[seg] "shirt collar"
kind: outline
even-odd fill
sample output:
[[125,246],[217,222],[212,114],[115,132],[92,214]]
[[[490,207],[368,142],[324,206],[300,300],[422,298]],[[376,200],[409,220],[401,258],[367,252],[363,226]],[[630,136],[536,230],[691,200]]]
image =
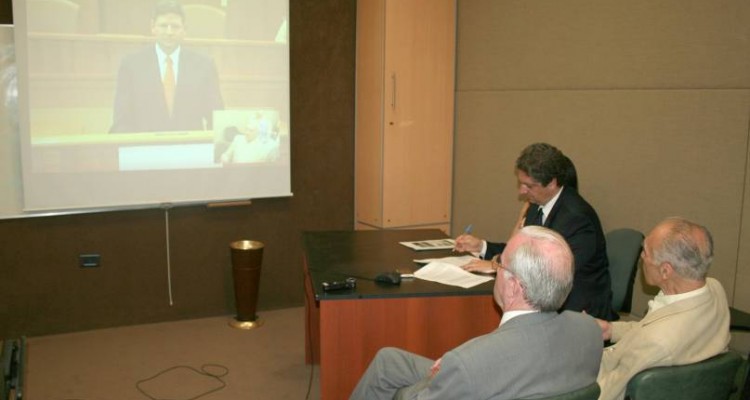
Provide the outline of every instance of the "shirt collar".
[[[158,44],[155,44],[156,53],[160,64],[164,63],[167,56],[167,55],[161,48]],[[175,64],[176,65],[179,59],[181,48],[181,46],[178,46],[176,50],[171,54],[169,55],[172,60],[173,64]]]
[[698,289],[683,293],[671,295],[666,295],[660,290],[658,294],[653,299],[648,302],[649,312],[655,311],[659,309],[679,301],[698,296],[708,291],[706,284],[704,286]]
[[503,312],[501,320],[499,326],[507,322],[513,318],[523,315],[533,313],[540,312],[537,310],[517,310],[513,311]]
[[545,205],[541,206],[541,208],[543,212],[543,218],[542,223],[544,224],[545,223],[553,208],[560,196],[564,188],[564,186],[559,188],[560,189],[555,196],[546,203]]

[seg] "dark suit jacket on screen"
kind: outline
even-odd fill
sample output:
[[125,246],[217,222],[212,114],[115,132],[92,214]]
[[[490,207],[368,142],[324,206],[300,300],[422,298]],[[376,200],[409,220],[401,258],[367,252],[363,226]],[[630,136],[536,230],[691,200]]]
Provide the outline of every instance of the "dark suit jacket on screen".
[[[545,222],[544,226],[549,228],[559,233],[566,239],[575,257],[575,277],[572,291],[562,308],[567,310],[584,311],[593,316],[601,319],[610,320],[617,319],[617,315],[612,309],[611,303],[612,299],[611,285],[605,239],[599,219],[594,209],[579,195],[575,189],[564,187],[562,192]],[[484,259],[490,259],[495,255],[501,253],[505,247],[505,243],[488,243],[488,248]],[[536,214],[539,206],[532,204],[527,212],[526,225],[530,224],[531,220]]]
[[114,106],[113,125],[109,131],[114,132],[180,131],[191,130],[204,130],[204,121],[207,129],[212,128],[212,112],[223,107],[223,102],[220,91],[217,70],[211,59],[183,47],[180,51],[178,76],[175,88],[173,111],[172,117],[168,113],[155,47],[151,46],[123,59],[118,75]]

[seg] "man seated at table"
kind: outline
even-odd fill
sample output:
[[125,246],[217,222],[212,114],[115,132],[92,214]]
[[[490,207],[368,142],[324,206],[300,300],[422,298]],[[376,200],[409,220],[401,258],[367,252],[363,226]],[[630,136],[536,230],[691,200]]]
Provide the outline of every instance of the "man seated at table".
[[720,283],[715,279],[705,277],[713,259],[713,241],[710,233],[705,227],[681,218],[669,218],[657,225],[645,239],[641,256],[643,273],[646,283],[661,288],[660,292],[650,301],[647,315],[639,322],[609,322],[597,320],[602,329],[604,340],[611,340],[615,344],[605,349],[598,379],[602,392],[600,400],[623,399],[628,381],[639,372],[652,367],[689,364],[704,360],[727,350],[730,339],[729,327],[730,319],[726,295]]
[[[515,173],[517,178],[519,196],[527,200],[521,216],[520,225],[539,225],[547,227],[561,234],[571,248],[575,257],[575,278],[572,291],[561,308],[566,310],[583,311],[597,318],[612,320],[619,318],[612,308],[611,281],[604,234],[598,215],[594,209],[577,191],[577,177],[572,161],[557,148],[547,143],[534,143],[524,148],[515,163]],[[488,270],[490,258],[503,251],[506,243],[493,243],[468,234],[456,237],[456,250],[471,252],[480,256],[483,260],[476,260],[463,267],[468,270]]]
[[437,361],[395,348],[384,348],[379,351],[353,392],[351,399],[392,399],[397,392],[402,399],[460,399],[477,398],[498,400],[549,396],[567,392],[592,384],[596,379],[602,352],[601,331],[591,316],[569,311],[558,314],[557,310],[570,292],[573,280],[573,254],[562,236],[549,229],[537,226],[529,226],[522,229],[511,238],[501,256],[494,288],[494,299],[503,311],[500,326],[492,332],[473,339],[446,353]]

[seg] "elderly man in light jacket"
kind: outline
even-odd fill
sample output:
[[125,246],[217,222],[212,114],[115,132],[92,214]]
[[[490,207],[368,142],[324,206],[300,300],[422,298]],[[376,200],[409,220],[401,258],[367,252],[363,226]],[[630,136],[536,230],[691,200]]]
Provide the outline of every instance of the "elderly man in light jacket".
[[657,225],[646,238],[641,256],[643,272],[646,282],[650,285],[658,286],[661,290],[649,304],[649,310],[644,318],[637,322],[609,322],[597,320],[603,332],[603,338],[615,344],[605,349],[597,381],[602,389],[600,400],[610,400],[623,399],[628,381],[639,372],[652,367],[690,364],[704,360],[726,351],[730,340],[729,326],[730,318],[725,291],[717,280],[705,277],[713,259],[713,244],[711,234],[705,227],[682,218],[669,218]]

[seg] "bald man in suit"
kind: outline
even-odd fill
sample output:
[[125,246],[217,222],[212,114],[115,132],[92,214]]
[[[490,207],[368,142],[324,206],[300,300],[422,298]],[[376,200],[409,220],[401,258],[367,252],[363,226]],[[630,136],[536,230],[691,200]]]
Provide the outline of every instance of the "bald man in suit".
[[384,348],[379,351],[351,395],[351,400],[392,399],[397,394],[400,399],[490,399],[496,400],[543,397],[566,393],[592,384],[596,379],[602,352],[601,331],[592,317],[569,311],[557,314],[557,310],[569,293],[573,280],[573,255],[562,237],[550,229],[531,225],[522,229],[510,240],[502,255],[502,264],[497,264],[497,276],[494,288],[495,302],[504,310],[500,326],[492,332],[471,340],[452,350],[436,361],[395,348]]

